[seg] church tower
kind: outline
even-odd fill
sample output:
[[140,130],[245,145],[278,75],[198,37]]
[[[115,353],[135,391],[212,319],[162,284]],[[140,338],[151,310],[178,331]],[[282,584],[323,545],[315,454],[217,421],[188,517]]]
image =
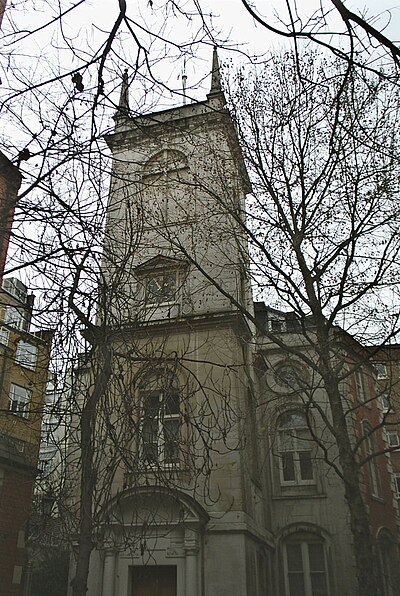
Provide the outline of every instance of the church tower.
[[268,542],[255,436],[251,328],[242,313],[252,306],[244,225],[244,199],[250,187],[234,127],[222,92],[217,54],[214,50],[211,88],[206,100],[137,117],[130,116],[127,73],[124,77],[114,132],[106,138],[113,157],[103,269],[109,307],[104,315],[113,334],[116,373],[110,418],[115,436],[124,437],[113,451],[125,450],[114,479],[98,548],[92,556],[89,595],[116,596],[158,594],[169,596],[247,596],[266,593],[266,558]]
[[[113,174],[108,210],[107,245],[108,273],[117,275],[119,284],[127,284],[122,299],[129,301],[130,317],[142,317],[144,306],[148,317],[149,300],[158,306],[152,317],[209,314],[249,306],[251,299],[246,276],[247,248],[243,238],[244,196],[250,189],[233,123],[225,106],[226,101],[221,86],[217,54],[214,50],[212,84],[206,101],[157,112],[142,117],[130,118],[126,74],[122,87],[114,134],[108,136],[107,141],[113,155]],[[118,310],[123,316],[127,315],[125,305],[118,305]],[[173,309],[160,308],[160,304],[173,302]],[[120,265],[124,261],[123,279]]]

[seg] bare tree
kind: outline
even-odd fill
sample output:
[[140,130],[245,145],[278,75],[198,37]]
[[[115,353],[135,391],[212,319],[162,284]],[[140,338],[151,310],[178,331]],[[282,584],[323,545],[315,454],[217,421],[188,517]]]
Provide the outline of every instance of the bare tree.
[[[368,445],[370,437],[381,432],[382,422],[378,421],[368,432],[354,438],[348,424],[368,400],[374,401],[376,394],[372,391],[359,402],[343,397],[343,383],[366,366],[366,375],[373,378],[373,371],[367,363],[370,355],[360,348],[345,349],[338,329],[345,328],[362,342],[387,342],[398,332],[397,302],[398,288],[395,282],[399,268],[398,150],[398,91],[378,76],[368,76],[362,71],[348,68],[321,55],[307,54],[301,56],[288,52],[247,75],[239,74],[230,97],[231,109],[237,123],[243,151],[253,186],[245,222],[243,214],[230,211],[245,232],[251,245],[248,269],[258,296],[281,309],[292,311],[302,338],[301,347],[288,343],[278,327],[267,327],[250,312],[246,313],[272,344],[297,357],[313,374],[314,383],[324,388],[329,399],[329,416],[323,413],[324,437],[314,436],[327,461],[335,470],[343,484],[350,515],[360,595],[378,593],[376,563],[361,474],[368,461],[386,450],[384,445],[373,454]],[[229,190],[217,196],[224,208],[229,209]],[[332,442],[337,449],[338,459],[331,457],[326,445]],[[306,403],[315,406],[314,393],[310,385]],[[216,164],[215,175],[223,178]]]
[[[377,77],[368,78],[351,69],[340,75],[328,68],[326,78],[313,57],[305,66],[291,62],[286,73],[268,71],[275,85],[276,97],[257,93],[266,83],[255,78],[249,95],[240,86],[234,100],[245,152],[255,185],[248,223],[228,204],[229,211],[253,244],[249,269],[263,296],[272,286],[277,304],[291,306],[302,321],[311,315],[315,324],[320,373],[329,394],[337,428],[343,431],[344,441],[338,441],[349,504],[359,502],[353,509],[353,520],[361,519],[359,567],[365,567],[367,577],[360,576],[361,592],[373,594],[370,535],[364,541],[366,553],[360,552],[367,521],[358,490],[359,462],[345,432],[337,369],[332,367],[329,337],[335,323],[345,324],[350,331],[369,321],[367,311],[357,309],[371,295],[376,305],[385,298],[376,290],[397,272],[397,226],[395,165],[397,157],[396,126],[397,95]],[[214,43],[219,38],[210,31],[204,10],[196,1],[192,11],[173,1],[161,5],[170,18],[179,12],[188,23],[195,13],[201,26],[190,39],[177,44],[162,24],[155,32],[150,25],[128,16],[126,2],[118,1],[114,23],[91,48],[67,26],[69,14],[77,13],[85,1],[62,7],[34,30],[23,31],[10,9],[10,29],[5,29],[9,63],[1,75],[6,91],[1,104],[12,126],[4,135],[2,143],[20,165],[25,178],[13,235],[16,258],[9,266],[10,272],[28,268],[37,286],[43,288],[42,318],[58,322],[61,331],[57,344],[68,367],[80,349],[69,338],[83,325],[87,351],[93,352],[94,368],[80,411],[82,466],[79,563],[75,585],[76,594],[84,594],[94,529],[92,509],[101,510],[100,503],[92,504],[98,491],[95,437],[99,412],[105,417],[115,372],[110,363],[110,327],[120,327],[121,321],[106,321],[111,299],[115,297],[121,281],[102,280],[100,261],[105,212],[104,177],[110,172],[101,136],[117,103],[115,91],[124,67],[135,65],[130,80],[140,87],[132,114],[150,110],[162,93],[182,93],[159,75],[158,65],[165,56],[165,44],[176,56],[191,55],[199,42]],[[304,25],[295,5],[289,7],[289,26],[278,30],[245,1],[244,7],[261,25],[295,41],[306,39],[328,46],[349,64],[361,61],[357,52],[368,43],[372,61],[365,68],[375,70],[372,46],[376,41],[397,67],[399,49],[380,31],[338,2],[333,5],[346,26],[342,34],[349,42],[348,50],[324,41],[331,31],[325,7]],[[58,51],[57,62],[40,54],[24,68],[18,53],[25,37],[33,39],[41,32],[52,31]],[[141,356],[134,349],[130,358],[153,361],[155,353],[162,360],[163,349],[159,347]],[[104,432],[115,448],[121,444],[106,426]],[[225,206],[230,188],[216,198]],[[133,49],[124,53],[128,37]],[[92,293],[97,284],[104,289],[96,295]],[[373,109],[372,124],[364,117]],[[215,163],[213,175],[223,177]],[[249,309],[239,306],[256,323]],[[135,249],[135,237],[130,239],[131,250]],[[194,180],[193,184],[205,186],[204,181]],[[118,290],[118,301],[127,300]],[[372,248],[371,237],[380,248]],[[24,10],[21,2],[13,9]],[[294,86],[286,85],[288,75]],[[194,265],[202,267],[193,255]],[[172,247],[178,240],[169,238]],[[395,331],[389,327],[386,337]]]
[[350,9],[345,1],[337,0],[320,3],[319,7],[312,6],[308,7],[302,6],[295,0],[286,3],[285,9],[278,11],[277,7],[272,5],[269,10],[255,2],[251,3],[246,0],[242,0],[243,7],[254,20],[258,24],[275,36],[284,38],[293,42],[293,50],[299,51],[301,43],[312,44],[330,51],[337,57],[353,65],[360,65],[367,70],[378,72],[383,65],[389,66],[389,72],[394,65],[395,72],[399,64],[400,52],[397,44],[386,31],[390,26],[392,15],[390,9],[377,15]]

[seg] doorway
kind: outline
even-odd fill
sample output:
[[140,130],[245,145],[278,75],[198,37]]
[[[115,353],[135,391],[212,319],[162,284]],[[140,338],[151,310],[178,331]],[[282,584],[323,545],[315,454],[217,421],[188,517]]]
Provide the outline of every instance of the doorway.
[[131,596],[177,596],[177,567],[174,565],[166,565],[154,566],[137,566],[131,567],[132,587]]

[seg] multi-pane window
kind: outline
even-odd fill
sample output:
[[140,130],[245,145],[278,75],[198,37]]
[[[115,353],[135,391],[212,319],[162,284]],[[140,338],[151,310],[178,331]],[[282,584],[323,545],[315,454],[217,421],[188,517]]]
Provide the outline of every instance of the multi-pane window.
[[13,327],[18,329],[22,329],[24,325],[24,318],[21,312],[17,308],[12,306],[8,306],[5,311],[4,322],[9,325]]
[[387,367],[385,363],[381,362],[378,362],[374,363],[378,380],[382,379],[386,379],[388,377],[387,372]]
[[389,533],[390,532],[383,531],[378,539],[378,547],[380,574],[380,589],[379,594],[382,596],[396,596],[398,593],[398,582],[396,581],[398,558],[396,555],[397,547],[396,542]]
[[169,390],[158,390],[142,393],[143,405],[142,444],[142,456],[145,463],[150,464],[176,464],[179,460],[180,416],[179,399],[179,395],[177,391],[171,389]]
[[393,410],[390,396],[388,392],[385,392],[381,394],[379,399],[380,401],[381,410],[385,413],[393,412]]
[[41,459],[39,462],[39,468],[41,471],[43,476],[46,476],[50,474],[52,470],[53,464],[53,463],[51,459],[47,460]]
[[394,475],[395,494],[396,498],[400,498],[400,471],[396,471],[395,470]]
[[147,223],[153,225],[163,225],[181,220],[186,221],[194,215],[195,202],[191,188],[191,180],[186,156],[176,150],[164,150],[151,158],[143,167],[142,186],[147,212]]
[[354,374],[355,378],[356,391],[357,399],[362,402],[365,401],[366,396],[365,387],[365,381],[363,373],[361,369],[356,369]]
[[399,434],[397,430],[391,430],[387,431],[387,436],[389,447],[395,448],[396,447],[400,447],[400,439]]
[[291,540],[284,545],[284,561],[286,592],[286,596],[329,596],[326,559],[324,544],[322,541],[312,540]]
[[268,330],[272,332],[273,333],[280,333],[285,331],[286,329],[285,319],[282,317],[275,316],[273,317],[269,317],[268,324]]
[[18,344],[15,359],[15,361],[25,367],[33,370],[36,367],[38,350],[37,346],[31,344],[23,341],[19,341]]
[[299,411],[291,411],[281,415],[278,420],[278,447],[280,462],[280,469],[281,485],[314,484],[314,476],[312,452],[312,447],[313,443],[311,435],[305,415]]
[[7,328],[4,327],[0,327],[0,344],[7,346],[8,345],[10,332]]
[[27,419],[29,415],[29,408],[32,397],[32,392],[28,389],[15,384],[11,384],[9,399],[9,411]]

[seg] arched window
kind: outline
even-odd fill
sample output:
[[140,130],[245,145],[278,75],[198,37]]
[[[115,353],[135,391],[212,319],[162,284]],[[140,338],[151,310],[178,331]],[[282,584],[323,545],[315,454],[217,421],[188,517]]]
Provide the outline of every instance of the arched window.
[[292,534],[283,542],[283,562],[286,596],[329,596],[329,585],[327,569],[328,569],[326,547],[323,538],[308,532]]
[[186,156],[178,150],[165,149],[149,159],[142,169],[142,190],[146,213],[149,219],[148,224],[152,225],[157,224],[159,225],[189,219],[193,213],[194,200],[192,194],[193,186],[190,182],[190,175]]
[[165,149],[152,156],[146,163],[143,168],[143,176],[158,174],[163,174],[167,172],[178,171],[188,167],[187,158],[182,152],[170,149]]
[[278,433],[278,455],[280,459],[280,476],[282,485],[314,484],[315,478],[313,462],[313,441],[306,418],[303,412],[294,410],[282,414],[278,419],[277,431]]
[[146,376],[141,385],[140,393],[142,413],[141,436],[141,456],[144,464],[152,466],[157,464],[166,465],[178,464],[179,460],[180,428],[180,406],[178,382],[174,375],[166,371],[159,371]]
[[395,596],[398,585],[398,577],[396,571],[397,563],[396,550],[396,544],[390,532],[386,529],[382,529],[379,534],[377,542],[378,546],[379,562],[380,569],[381,591],[382,596]]

